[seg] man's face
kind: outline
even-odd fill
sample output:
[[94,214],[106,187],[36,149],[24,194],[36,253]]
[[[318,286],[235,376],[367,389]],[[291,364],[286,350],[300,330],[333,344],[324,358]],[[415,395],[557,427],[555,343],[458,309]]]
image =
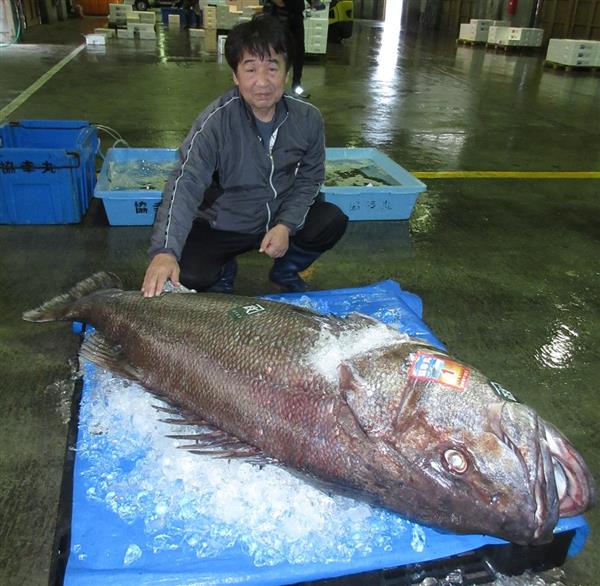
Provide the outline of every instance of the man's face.
[[264,121],[270,121],[275,111],[276,103],[281,99],[285,87],[286,75],[285,60],[283,54],[277,54],[271,49],[270,56],[263,60],[257,56],[244,52],[236,70],[233,75],[234,82],[238,85],[241,94],[245,101],[249,104],[257,118]]

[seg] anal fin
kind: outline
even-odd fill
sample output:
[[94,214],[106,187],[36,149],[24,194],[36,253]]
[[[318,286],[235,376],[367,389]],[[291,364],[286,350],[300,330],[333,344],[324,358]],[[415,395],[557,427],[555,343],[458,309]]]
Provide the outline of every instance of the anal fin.
[[[177,446],[178,448],[197,455],[209,456],[219,459],[244,459],[254,464],[263,465],[277,462],[263,454],[262,450],[243,441],[231,434],[210,425],[204,425],[197,428],[196,433],[170,434],[166,437],[186,442]],[[186,425],[190,425],[189,421],[182,419],[177,422]]]
[[132,381],[141,382],[141,373],[127,361],[123,355],[121,346],[112,344],[105,339],[100,333],[94,332],[86,337],[80,349],[79,356],[97,365]]

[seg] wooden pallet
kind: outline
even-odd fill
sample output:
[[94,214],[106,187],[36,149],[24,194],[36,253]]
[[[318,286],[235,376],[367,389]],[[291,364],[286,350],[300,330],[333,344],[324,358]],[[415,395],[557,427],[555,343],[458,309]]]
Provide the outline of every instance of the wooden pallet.
[[456,40],[456,44],[458,45],[469,46],[478,46],[482,47],[486,45],[486,41],[476,41],[465,39],[460,39],[460,38]]
[[579,66],[563,64],[545,60],[544,62],[544,66],[553,68],[555,70],[561,69],[566,72],[576,71],[580,71],[597,74],[600,70],[600,68],[596,66]]
[[534,52],[538,52],[542,47],[527,46],[515,45],[508,45],[493,43],[486,43],[486,50],[493,50],[494,52],[502,50],[506,53],[514,53],[523,52],[527,53]]

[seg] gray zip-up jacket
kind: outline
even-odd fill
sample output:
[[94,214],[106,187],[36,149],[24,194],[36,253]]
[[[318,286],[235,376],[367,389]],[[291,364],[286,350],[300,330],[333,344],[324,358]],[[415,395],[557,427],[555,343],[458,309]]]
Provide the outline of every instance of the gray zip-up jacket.
[[262,234],[278,223],[287,226],[293,234],[302,227],[308,210],[318,194],[325,175],[325,143],[323,119],[318,109],[310,104],[286,94],[277,104],[270,144],[265,148],[260,137],[252,111],[235,87],[214,102],[200,114],[179,150],[180,162],[167,181],[155,221],[149,252],[151,257],[160,252],[169,252],[179,259],[194,219],[202,216],[216,229],[252,234]]

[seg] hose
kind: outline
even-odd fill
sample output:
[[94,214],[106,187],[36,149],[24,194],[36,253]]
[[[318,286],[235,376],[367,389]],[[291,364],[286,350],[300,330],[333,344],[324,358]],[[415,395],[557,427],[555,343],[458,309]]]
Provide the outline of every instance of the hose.
[[13,18],[16,31],[14,39],[7,43],[0,43],[0,48],[7,48],[18,42],[22,31],[20,11],[18,6],[16,0],[6,0],[9,5],[12,5],[13,10],[12,11]]
[[[111,148],[115,148],[117,145],[122,144],[126,147],[130,149],[130,145],[122,137],[119,132],[108,126],[101,124],[97,124],[93,123],[99,131],[101,131],[109,135],[115,142],[113,143]],[[99,139],[98,153],[104,161],[104,155],[101,151],[100,147],[102,142]]]

